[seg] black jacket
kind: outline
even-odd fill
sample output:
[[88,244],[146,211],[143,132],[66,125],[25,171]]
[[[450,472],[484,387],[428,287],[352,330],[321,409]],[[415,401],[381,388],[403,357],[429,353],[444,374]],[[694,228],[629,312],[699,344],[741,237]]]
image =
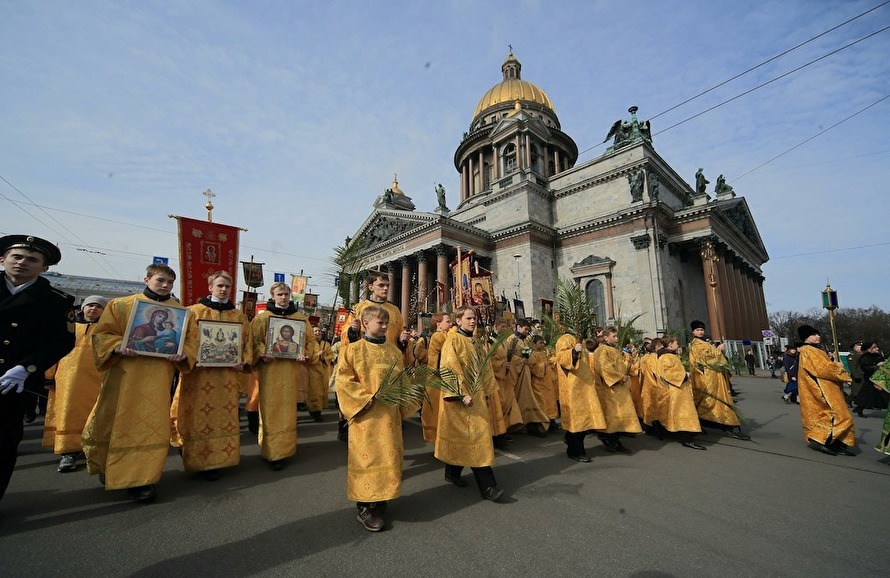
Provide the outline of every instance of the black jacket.
[[73,349],[75,343],[74,326],[73,297],[52,287],[45,278],[40,277],[29,287],[14,295],[7,289],[5,273],[0,273],[0,375],[17,365],[37,367],[26,381],[26,388],[31,391],[39,392],[43,390],[44,372]]

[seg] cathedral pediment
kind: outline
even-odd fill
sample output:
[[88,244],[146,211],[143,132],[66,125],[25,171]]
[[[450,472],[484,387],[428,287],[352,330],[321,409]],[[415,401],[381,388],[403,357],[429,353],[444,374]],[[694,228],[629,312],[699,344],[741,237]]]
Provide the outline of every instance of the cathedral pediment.
[[366,224],[358,233],[356,237],[361,239],[368,250],[373,250],[393,239],[416,230],[423,229],[433,221],[438,219],[437,215],[433,218],[418,218],[417,213],[413,213],[409,216],[398,215],[393,212],[386,212],[376,211],[371,217]]
[[738,198],[722,201],[716,201],[712,204],[718,208],[720,212],[733,227],[757,249],[762,252],[765,257],[768,254],[750,211],[744,198]]

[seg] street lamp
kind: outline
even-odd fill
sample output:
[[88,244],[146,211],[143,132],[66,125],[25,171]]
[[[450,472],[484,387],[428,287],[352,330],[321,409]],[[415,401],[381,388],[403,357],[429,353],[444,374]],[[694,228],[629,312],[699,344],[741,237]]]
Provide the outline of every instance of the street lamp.
[[516,268],[515,266],[516,274],[516,288],[515,295],[517,299],[520,299],[521,284],[520,269],[520,265],[519,261],[523,255],[520,254],[515,254],[513,255]]
[[837,292],[830,287],[830,283],[826,282],[826,288],[821,292],[822,296],[822,307],[828,310],[833,342],[834,360],[840,362],[839,352],[835,319],[835,311],[838,307],[838,301]]

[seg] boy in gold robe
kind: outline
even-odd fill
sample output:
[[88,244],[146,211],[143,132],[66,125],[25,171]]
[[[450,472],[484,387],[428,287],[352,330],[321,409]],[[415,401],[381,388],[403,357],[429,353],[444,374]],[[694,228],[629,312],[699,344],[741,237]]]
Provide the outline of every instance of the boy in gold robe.
[[695,320],[691,324],[693,339],[689,347],[690,378],[701,426],[724,430],[728,436],[741,440],[750,440],[750,436],[741,432],[739,419],[735,411],[725,367],[726,359],[723,353],[726,345],[715,346],[704,340],[705,326],[703,322]]
[[91,295],[83,300],[80,314],[76,317],[74,349],[59,361],[53,372],[54,386],[49,389],[43,443],[61,457],[57,470],[61,473],[76,471],[76,458],[82,451],[82,432],[98,396],[102,377],[96,368],[93,357],[92,337],[96,324],[109,300],[101,295]]
[[304,331],[304,345],[302,353],[296,358],[277,357],[267,352],[267,346],[269,322],[272,316],[284,317],[309,326],[308,319],[298,312],[291,298],[291,289],[286,283],[274,283],[269,290],[272,298],[267,305],[266,313],[257,315],[251,323],[251,337],[253,345],[253,359],[257,360],[259,407],[259,431],[258,440],[263,458],[267,460],[274,471],[282,469],[285,459],[296,454],[297,440],[297,384],[308,382],[308,363],[315,363],[316,342],[312,331]]
[[337,395],[342,413],[349,422],[347,484],[347,498],[357,503],[358,511],[357,520],[367,531],[376,532],[384,530],[387,502],[400,496],[403,460],[402,418],[416,411],[417,407],[401,407],[373,400],[388,372],[395,376],[404,369],[402,353],[386,339],[389,314],[384,307],[377,305],[364,307],[361,318],[365,333],[364,338],[341,350],[336,377]]
[[253,353],[250,343],[250,328],[246,315],[237,309],[230,299],[233,282],[232,276],[224,271],[217,271],[208,276],[209,295],[201,298],[198,303],[189,307],[191,329],[197,333],[201,330],[201,321],[215,321],[232,323],[240,327],[240,363],[231,367],[196,367],[189,373],[180,376],[171,410],[173,426],[172,446],[180,448],[184,470],[197,473],[206,480],[213,481],[221,478],[223,469],[237,466],[240,461],[240,424],[238,410],[240,396],[239,383],[245,367],[249,368]]
[[803,343],[799,351],[798,392],[804,439],[810,448],[831,455],[855,456],[851,450],[856,444],[854,422],[845,400],[842,385],[852,379],[840,363],[830,360],[827,353],[821,347],[821,334],[814,328],[808,325],[804,325],[798,328],[798,334]]
[[584,437],[593,430],[605,430],[606,422],[595,387],[595,381],[590,369],[585,348],[573,335],[566,333],[557,340],[555,354],[558,364],[559,394],[562,413],[561,429],[565,430],[564,439],[567,447],[566,451],[568,458],[584,463],[588,463],[592,460],[587,456],[584,446]]
[[325,338],[324,333],[319,326],[315,325],[312,330],[317,345],[314,362],[309,365],[309,377],[307,407],[308,411],[314,422],[322,422],[322,411],[328,407],[328,388],[333,368],[333,352],[330,345]]
[[515,331],[505,342],[507,353],[507,381],[511,384],[528,434],[537,437],[544,437],[550,422],[542,408],[533,390],[530,359],[532,351],[531,324],[527,319],[517,319],[515,326]]
[[666,391],[665,402],[658,421],[662,427],[680,440],[684,447],[697,450],[706,450],[707,448],[694,442],[695,434],[701,432],[700,424],[688,375],[678,355],[679,345],[676,337],[665,337],[666,345],[658,351],[656,371],[661,385]]
[[621,443],[620,436],[642,432],[633,401],[628,386],[627,367],[622,352],[617,349],[618,339],[617,330],[613,325],[603,329],[602,335],[603,343],[596,348],[593,354],[593,362],[596,390],[607,426],[597,435],[608,451],[630,453],[632,452]]
[[[170,267],[158,263],[147,267],[144,293],[110,300],[93,333],[93,351],[97,369],[104,374],[99,395],[85,427],[82,440],[90,475],[99,474],[107,490],[127,489],[131,500],[147,503],[156,500],[155,484],[159,481],[165,465],[170,441],[170,391],[175,369],[186,373],[194,363],[197,341],[194,326],[187,323],[183,352],[160,357],[140,355],[124,341],[131,313],[138,302],[151,301],[157,304],[151,315],[153,321],[165,309],[164,305],[179,306],[179,302],[170,295],[177,275]],[[148,334],[142,341],[151,341]]]
[[485,394],[497,387],[489,367],[482,378],[481,391],[471,392],[466,387],[465,362],[477,353],[473,337],[476,326],[476,313],[472,307],[462,306],[455,311],[456,330],[449,333],[442,350],[441,369],[447,369],[457,377],[463,396],[452,396],[441,391],[438,425],[434,456],[445,464],[445,480],[459,487],[466,487],[468,483],[460,477],[464,467],[471,467],[483,499],[495,501],[504,493],[497,486],[492,467],[494,460],[494,450],[488,409],[486,405]]
[[[439,369],[441,350],[448,332],[452,326],[451,318],[447,313],[438,312],[433,314],[431,320],[436,330],[430,337],[427,352],[427,367],[435,371]],[[427,396],[422,406],[421,413],[422,431],[424,439],[429,443],[435,443],[438,417],[439,398],[437,390],[427,386]]]

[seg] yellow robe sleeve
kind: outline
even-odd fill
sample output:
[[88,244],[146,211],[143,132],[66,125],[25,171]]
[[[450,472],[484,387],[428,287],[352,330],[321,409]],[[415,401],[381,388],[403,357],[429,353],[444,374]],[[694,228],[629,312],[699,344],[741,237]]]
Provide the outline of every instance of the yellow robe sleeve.
[[818,379],[823,379],[839,383],[853,381],[848,372],[844,369],[842,364],[831,361],[827,354],[818,350],[814,350],[810,348],[802,348],[801,353],[808,358],[808,362],[805,369],[802,362],[800,368],[807,372],[812,377]]
[[596,368],[605,384],[609,387],[613,387],[621,383],[623,378],[627,375],[627,370],[622,353],[613,347],[606,345],[601,345],[594,351],[595,363]]
[[665,354],[657,358],[657,371],[662,383],[678,388],[687,380],[687,373],[678,356],[673,354]]

